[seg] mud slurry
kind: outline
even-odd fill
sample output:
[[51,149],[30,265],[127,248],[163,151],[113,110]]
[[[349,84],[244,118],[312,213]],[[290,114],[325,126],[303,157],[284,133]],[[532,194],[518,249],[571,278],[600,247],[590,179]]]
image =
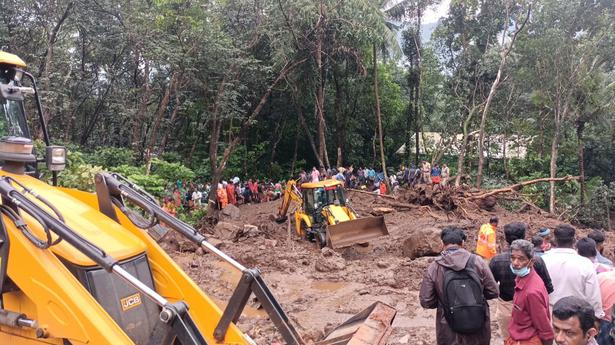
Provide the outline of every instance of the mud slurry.
[[[246,266],[258,268],[273,293],[305,340],[319,340],[326,332],[376,301],[381,301],[395,307],[398,312],[388,344],[435,344],[435,310],[424,310],[419,305],[418,292],[423,273],[434,257],[420,257],[413,260],[402,256],[402,243],[418,229],[429,227],[441,228],[447,225],[456,225],[465,229],[468,236],[467,249],[475,248],[477,229],[493,215],[499,216],[501,225],[514,221],[524,221],[530,225],[529,237],[542,226],[553,227],[560,223],[556,220],[537,214],[513,214],[496,207],[493,213],[477,209],[467,212],[462,220],[452,213],[421,209],[388,213],[385,218],[390,235],[373,241],[366,247],[356,246],[335,251],[328,249],[320,250],[317,245],[298,238],[286,223],[280,225],[270,220],[270,215],[276,213],[280,201],[240,206],[240,219],[232,221],[236,226],[255,225],[259,230],[234,242],[225,241],[220,248]],[[211,254],[199,252],[174,252],[170,254],[192,278],[221,308],[225,306],[235,287],[240,275],[233,267],[222,262]],[[238,326],[259,344],[284,343],[256,300],[251,300],[239,321]],[[360,215],[368,215],[375,206],[387,206],[375,196],[349,192],[353,205]],[[492,309],[492,344],[502,344],[495,318],[495,304]],[[608,253],[615,241],[614,234],[607,233]],[[499,231],[500,248],[505,248],[503,234]],[[584,236],[587,229],[579,231]]]

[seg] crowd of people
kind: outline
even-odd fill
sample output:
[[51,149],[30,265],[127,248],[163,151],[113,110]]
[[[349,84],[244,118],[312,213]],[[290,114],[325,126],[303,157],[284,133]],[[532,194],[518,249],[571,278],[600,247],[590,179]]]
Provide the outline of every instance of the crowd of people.
[[[333,169],[318,169],[314,167],[308,172],[302,170],[299,174],[299,183],[315,182],[327,179],[335,179],[343,182],[346,188],[354,188],[384,194],[395,192],[402,186],[410,187],[420,184],[432,184],[438,186],[447,186],[450,175],[449,169],[445,164],[441,167],[437,164],[432,165],[428,162],[423,160],[419,168],[401,166],[397,172],[389,175],[388,180],[391,191],[388,190],[385,174],[372,168],[362,167],[356,169],[352,166]],[[245,203],[256,203],[276,200],[282,196],[286,180],[273,181],[268,179],[249,179],[243,182],[238,176],[231,179],[222,181],[215,186],[216,201],[214,207],[222,209],[230,204],[237,205]],[[208,183],[198,183],[179,180],[168,189],[166,195],[163,199],[163,208],[175,216],[179,208],[189,211],[202,208],[208,204],[208,199],[212,186]]]
[[[304,170],[300,172],[299,179],[301,183],[322,181],[324,179],[335,179],[344,182],[346,188],[360,189],[383,194],[388,194],[385,172],[375,170],[369,167],[362,167],[356,168],[350,166],[348,167],[339,167],[336,169],[318,169],[314,166],[308,173]],[[389,186],[393,189],[391,192],[395,192],[399,187],[412,187],[418,184],[427,184],[439,186],[447,186],[450,178],[450,171],[447,165],[443,164],[441,167],[436,163],[432,166],[428,161],[422,161],[419,168],[413,166],[407,167],[402,165],[396,172],[388,175]]]
[[502,226],[507,248],[498,254],[496,241],[499,221],[497,217],[493,217],[479,229],[476,248],[471,253],[466,247],[466,235],[463,229],[452,227],[444,228],[441,233],[443,252],[427,268],[421,284],[419,296],[421,306],[425,308],[436,308],[437,345],[487,345],[491,343],[491,326],[488,300],[496,300],[496,319],[505,345],[614,345],[615,331],[612,326],[615,297],[615,273],[612,262],[603,255],[605,238],[603,231],[594,229],[587,237],[577,240],[575,228],[564,223],[553,230],[542,228],[529,238],[527,223],[513,222]]
[[[243,183],[237,176],[228,181],[224,180],[217,184],[215,191],[216,199],[214,207],[221,209],[225,208],[230,204],[237,205],[245,203],[254,203],[275,200],[281,197],[283,190],[284,181],[273,182],[268,180],[249,179]],[[176,183],[163,199],[163,208],[172,215],[176,215],[178,210],[181,209],[190,211],[203,208],[208,202],[209,195],[212,189],[212,185],[208,183],[203,184],[178,180]]]

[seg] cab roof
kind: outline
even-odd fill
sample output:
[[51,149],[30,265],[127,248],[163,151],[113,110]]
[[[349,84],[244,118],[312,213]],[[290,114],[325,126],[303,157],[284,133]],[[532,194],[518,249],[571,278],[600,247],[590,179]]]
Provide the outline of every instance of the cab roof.
[[16,55],[2,51],[0,51],[0,64],[6,64],[24,68],[25,66],[26,68],[26,63],[20,58]]
[[342,185],[342,182],[334,179],[328,179],[322,181],[305,183],[301,184],[301,189],[305,189],[326,188],[335,186]]

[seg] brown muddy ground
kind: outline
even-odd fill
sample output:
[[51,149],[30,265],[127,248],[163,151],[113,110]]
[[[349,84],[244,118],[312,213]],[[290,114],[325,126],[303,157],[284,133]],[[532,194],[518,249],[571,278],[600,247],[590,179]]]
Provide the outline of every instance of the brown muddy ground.
[[[435,310],[423,310],[418,303],[418,288],[424,271],[434,257],[422,257],[412,260],[402,256],[402,243],[418,229],[425,227],[441,227],[454,224],[467,229],[469,250],[474,248],[476,233],[481,223],[485,222],[493,215],[499,215],[501,225],[513,221],[524,221],[530,225],[530,234],[534,234],[541,226],[553,227],[559,224],[558,220],[534,213],[512,214],[498,207],[492,213],[477,209],[465,211],[462,219],[452,213],[423,209],[389,213],[385,217],[390,235],[374,241],[367,247],[357,246],[334,252],[329,250],[321,251],[315,244],[299,239],[292,230],[289,236],[288,224],[278,224],[270,220],[270,215],[276,212],[280,201],[240,206],[241,218],[232,222],[238,225],[249,224],[257,226],[259,231],[252,231],[235,242],[225,241],[220,248],[246,266],[259,268],[265,280],[304,338],[317,340],[334,325],[339,324],[375,301],[382,301],[396,308],[398,312],[388,344],[435,344]],[[171,255],[220,307],[224,307],[241,275],[231,267],[210,254],[199,252],[175,252]],[[244,312],[238,325],[259,344],[270,344],[281,339],[255,300]],[[355,208],[362,215],[369,213],[374,206],[387,206],[375,196],[350,192],[350,197]],[[493,344],[502,344],[497,325],[493,323]],[[609,254],[615,241],[613,234],[608,234]]]

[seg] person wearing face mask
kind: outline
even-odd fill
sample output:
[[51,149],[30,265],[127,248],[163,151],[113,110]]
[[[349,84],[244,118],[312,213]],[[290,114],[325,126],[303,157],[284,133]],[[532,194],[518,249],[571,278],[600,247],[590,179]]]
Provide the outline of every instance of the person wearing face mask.
[[[494,278],[499,284],[499,297],[496,304],[497,308],[496,316],[502,338],[505,339],[508,337],[508,327],[511,317],[513,305],[513,297],[515,293],[516,277],[512,272],[510,268],[511,258],[511,251],[510,246],[515,240],[524,239],[528,228],[528,224],[521,222],[512,222],[504,226],[504,232],[505,238],[508,248],[497,255],[490,261],[489,266]],[[533,263],[533,268],[544,283],[548,294],[554,291],[549,274],[542,259],[535,257]]]
[[509,337],[505,340],[505,345],[549,345],[553,344],[554,335],[551,325],[548,294],[544,282],[534,269],[533,264],[535,260],[533,256],[534,247],[532,243],[521,238],[512,242],[510,246],[511,251],[509,268],[516,277],[513,301],[512,315],[508,328]]
[[553,315],[552,324],[555,337],[554,340],[557,345],[599,345],[594,338],[598,332],[595,325],[595,314],[593,306],[585,300],[575,296],[567,296],[558,300],[553,307]]

